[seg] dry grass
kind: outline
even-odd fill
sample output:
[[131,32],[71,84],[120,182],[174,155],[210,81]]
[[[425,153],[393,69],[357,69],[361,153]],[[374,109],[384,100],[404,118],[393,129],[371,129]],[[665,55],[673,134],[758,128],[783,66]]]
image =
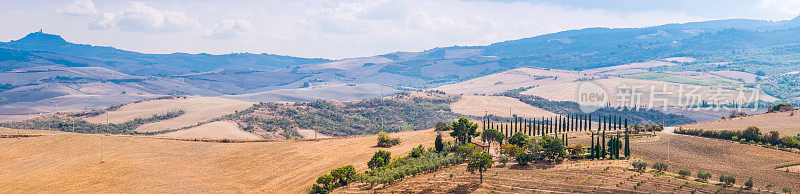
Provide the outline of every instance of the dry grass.
[[0,115],[0,122],[21,121],[22,121],[39,117],[41,115],[37,114],[27,114],[25,115]]
[[247,102],[235,100],[213,97],[193,97],[184,99],[182,98],[176,99],[147,101],[124,106],[118,110],[109,112],[93,117],[87,118],[86,120],[93,123],[105,123],[107,114],[110,123],[120,123],[129,121],[138,118],[145,118],[150,117],[155,114],[162,114],[176,110],[184,110],[186,113],[176,118],[158,122],[146,124],[139,127],[136,131],[148,132],[179,128],[191,125],[227,114],[233,113],[238,110],[243,110],[251,106],[252,102]]
[[751,73],[738,71],[713,71],[709,73],[716,75],[727,78],[732,79],[742,79],[744,82],[749,83],[754,83],[756,78],[759,77],[756,75]]
[[[433,89],[443,91],[449,94],[490,94],[501,93],[506,91],[523,87],[550,85],[556,83],[562,83],[574,81],[581,76],[577,72],[573,71],[533,68],[518,68],[465,81],[449,85],[441,86]],[[554,79],[556,75],[558,78]]]
[[800,173],[785,172],[774,170],[780,165],[800,162],[800,155],[784,151],[743,144],[684,135],[660,134],[658,136],[639,139],[631,142],[631,146],[634,156],[643,157],[648,161],[667,161],[667,145],[669,141],[669,172],[675,172],[683,168],[692,170],[693,173],[702,170],[710,172],[714,181],[721,174],[733,175],[737,179],[737,183],[742,184],[749,177],[753,177],[756,187],[762,187],[771,183],[775,188],[790,187],[794,190],[800,189],[796,182],[800,179]]
[[[622,104],[629,106],[637,104],[641,106],[646,106],[650,105],[651,88],[656,92],[662,92],[665,88],[669,94],[663,94],[654,93],[657,99],[653,101],[653,106],[658,108],[665,105],[663,98],[667,100],[667,105],[672,106],[683,104],[699,104],[701,100],[712,101],[709,99],[719,98],[717,94],[718,89],[712,89],[711,87],[684,84],[683,93],[679,92],[681,84],[659,81],[646,80],[622,78],[609,78],[590,81],[603,88],[608,95],[610,103],[614,106],[618,106]],[[533,88],[521,93],[523,94],[540,96],[550,100],[563,101],[577,101],[579,86],[586,82],[571,82],[569,83],[562,83]],[[631,102],[630,92],[620,93],[618,89],[626,89],[630,91],[631,87],[637,87],[636,91],[639,95],[640,99],[635,102]],[[701,96],[700,100],[696,100],[692,103],[687,103],[689,92],[694,91],[697,86],[700,89],[693,93]],[[738,94],[738,91],[727,89],[719,89],[723,94]],[[760,94],[761,99],[767,101],[772,101],[776,98],[764,94]],[[736,100],[735,96],[719,100],[722,104]],[[749,99],[750,94],[746,93],[745,98]],[[679,98],[683,100],[683,103],[678,103]]]
[[[720,120],[702,123],[698,123],[681,126],[682,128],[687,129],[721,130],[745,130],[747,127],[754,126],[758,127],[762,133],[767,133],[770,131],[778,131],[783,136],[793,136],[800,133],[800,110],[794,110],[796,111],[773,113],[766,113],[737,118]],[[794,112],[792,117],[792,112]]]
[[776,169],[776,170],[786,172],[800,173],[800,165],[793,165],[795,166],[790,166]]
[[[629,161],[620,160],[567,162],[556,165],[538,164],[530,167],[518,166],[512,162],[505,167],[497,163],[484,174],[484,184],[478,185],[478,175],[468,173],[464,164],[423,175],[412,177],[378,190],[382,193],[411,191],[426,193],[435,192],[460,193],[464,192],[487,193],[530,193],[535,192],[628,193],[632,192],[657,193],[687,193],[693,190],[702,193],[713,193],[720,188],[715,181],[710,184],[689,181],[686,185],[682,186],[686,181],[665,175],[656,176],[650,173],[639,174],[625,169],[630,167]],[[717,179],[720,174],[733,175],[737,180],[736,187],[741,186],[748,177],[753,177],[756,189],[764,189],[767,184],[773,185],[773,190],[788,186],[794,190],[800,189],[796,183],[800,178],[800,173],[775,170],[775,166],[800,162],[800,155],[783,151],[690,136],[667,134],[660,134],[656,136],[631,139],[631,147],[634,158],[644,158],[650,165],[655,161],[666,162],[667,148],[666,143],[670,142],[670,157],[668,173],[674,175],[680,169],[690,169],[693,177],[698,170],[712,172],[712,181]],[[371,190],[364,190],[364,185],[353,185],[338,192],[374,192]],[[588,144],[589,138],[585,136],[570,139],[570,145],[577,143]],[[732,193],[736,191],[724,189],[725,193]]]
[[[215,143],[192,141],[180,141],[128,136],[109,136],[63,133],[52,135],[14,139],[0,139],[0,182],[0,193],[30,192],[35,193],[91,192],[118,193],[171,193],[182,192],[191,193],[224,192],[300,193],[314,182],[318,176],[340,166],[352,164],[359,171],[367,170],[366,163],[376,150],[376,136],[367,136],[309,141],[287,141],[244,143]],[[389,148],[383,148],[398,156],[408,152],[411,148],[420,144],[431,147],[436,133],[431,130],[398,133],[391,136],[401,138],[402,144]],[[105,163],[100,163],[100,150],[101,136]],[[6,129],[0,129],[0,133],[11,133]]]
[[244,131],[238,127],[236,123],[229,121],[216,121],[191,128],[159,135],[156,136],[160,137],[177,138],[188,139],[193,138],[216,139],[261,139],[261,137],[257,135]]
[[456,113],[480,117],[485,116],[486,113],[504,117],[511,117],[510,113],[509,111],[521,117],[530,118],[536,118],[556,116],[556,114],[536,107],[531,106],[514,98],[502,96],[485,96],[463,95],[460,100],[451,105],[452,111]]
[[315,131],[310,129],[297,129],[297,131],[302,137],[306,139],[323,138],[329,138],[332,137]]
[[[382,193],[399,193],[403,192],[424,193],[668,193],[672,192],[687,193],[693,190],[706,193],[711,193],[717,190],[717,186],[691,182],[677,189],[685,181],[668,176],[658,176],[648,173],[640,174],[624,169],[629,166],[627,162],[619,160],[617,161],[593,161],[567,162],[556,165],[521,166],[511,163],[504,166],[495,162],[495,166],[484,173],[484,183],[479,185],[479,175],[467,172],[464,164],[448,168],[429,174],[412,177],[376,191]],[[354,186],[336,191],[342,193],[358,192],[363,193],[374,192]]]
[[[582,71],[580,73],[593,74],[618,75],[623,74],[630,74],[633,72],[641,72],[641,70],[647,71],[647,69],[655,67],[666,66],[670,66],[677,65],[676,63],[661,61],[646,61],[648,62],[633,63],[622,65],[606,67],[590,69]],[[632,71],[637,70],[639,71]]]

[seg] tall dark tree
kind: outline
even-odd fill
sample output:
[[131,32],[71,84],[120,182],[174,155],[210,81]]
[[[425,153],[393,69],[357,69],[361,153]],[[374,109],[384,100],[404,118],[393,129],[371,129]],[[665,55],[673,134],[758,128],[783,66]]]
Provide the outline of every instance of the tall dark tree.
[[590,150],[591,154],[590,155],[592,159],[596,158],[596,154],[597,152],[595,150],[596,146],[595,145],[595,136],[593,131],[590,131],[591,135],[591,145]]
[[624,154],[626,158],[629,158],[630,156],[629,137],[628,120],[629,119],[625,118],[625,124],[624,122],[625,128],[625,141]]
[[605,125],[602,131],[602,134],[600,138],[602,139],[602,144],[601,142],[602,148],[602,149],[600,153],[601,154],[601,158],[605,158],[606,154],[607,156],[606,141],[606,137],[605,132],[608,128],[607,121],[609,119],[605,118],[600,122],[605,122],[604,125]]

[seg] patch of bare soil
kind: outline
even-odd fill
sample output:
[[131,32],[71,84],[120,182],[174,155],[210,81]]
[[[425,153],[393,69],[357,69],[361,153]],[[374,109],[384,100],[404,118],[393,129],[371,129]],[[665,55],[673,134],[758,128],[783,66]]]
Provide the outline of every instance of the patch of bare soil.
[[397,193],[401,192],[424,193],[668,193],[672,192],[681,193],[688,193],[692,191],[703,193],[712,193],[720,188],[714,185],[679,179],[669,176],[650,173],[639,173],[625,169],[629,166],[627,161],[619,160],[615,161],[582,161],[576,162],[568,161],[562,164],[552,165],[543,164],[530,166],[523,166],[512,163],[505,165],[495,163],[494,167],[485,172],[483,183],[480,183],[479,175],[466,172],[466,164],[458,165],[432,173],[409,178],[383,188],[375,188],[371,190],[363,185],[355,185],[335,191],[339,193]]
[[756,186],[763,187],[768,184],[772,184],[776,188],[789,187],[793,190],[800,190],[800,185],[797,184],[800,179],[800,174],[778,171],[774,168],[780,165],[800,162],[800,154],[755,146],[686,135],[678,135],[661,133],[657,136],[631,140],[631,149],[634,156],[643,158],[648,161],[661,161],[669,164],[669,171],[674,173],[681,169],[690,169],[693,173],[702,170],[710,172],[715,180],[722,174],[733,175],[739,183],[743,183],[749,177],[753,178]]

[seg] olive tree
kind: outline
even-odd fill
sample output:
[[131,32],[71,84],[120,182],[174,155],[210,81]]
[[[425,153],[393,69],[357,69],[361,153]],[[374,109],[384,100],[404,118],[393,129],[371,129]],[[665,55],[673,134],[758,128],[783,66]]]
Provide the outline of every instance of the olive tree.
[[467,169],[470,173],[475,173],[475,171],[478,171],[480,175],[480,182],[482,185],[483,173],[490,168],[493,164],[492,156],[487,153],[483,152],[478,152],[472,154],[469,159]]

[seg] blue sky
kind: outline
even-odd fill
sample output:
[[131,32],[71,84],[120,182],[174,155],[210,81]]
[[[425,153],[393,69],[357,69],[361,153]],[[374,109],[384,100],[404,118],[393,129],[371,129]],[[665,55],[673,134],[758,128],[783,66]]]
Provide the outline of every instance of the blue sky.
[[124,1],[72,0],[1,0],[0,20],[4,27],[0,32],[0,41],[14,40],[41,28],[46,32],[60,35],[72,42],[106,46],[148,53],[171,53],[175,52],[220,54],[236,52],[267,53],[306,57],[342,58],[375,55],[398,51],[418,51],[439,46],[466,45],[481,45],[572,29],[592,27],[637,27],[718,19],[741,18],[768,20],[787,20],[800,14],[800,0],[619,0],[613,1],[591,0],[541,0],[523,1],[503,0],[493,1],[471,0],[342,0],[282,1],[234,0],[226,1],[198,0]]

